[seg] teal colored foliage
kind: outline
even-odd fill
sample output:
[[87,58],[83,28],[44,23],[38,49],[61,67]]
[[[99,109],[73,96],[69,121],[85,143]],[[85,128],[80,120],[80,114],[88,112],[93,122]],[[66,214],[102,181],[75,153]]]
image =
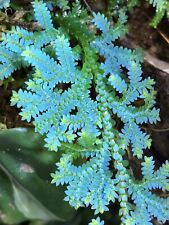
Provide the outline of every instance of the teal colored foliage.
[[0,9],[5,8],[9,6],[10,0],[1,0],[0,3]]
[[[151,142],[150,136],[141,129],[141,125],[145,123],[153,124],[159,120],[159,110],[154,107],[155,101],[154,81],[149,77],[143,80],[141,66],[142,58],[138,51],[120,47],[115,44],[116,40],[126,32],[124,24],[126,20],[125,14],[121,12],[117,24],[112,27],[105,16],[99,13],[93,14],[93,18],[90,23],[92,30],[88,29],[84,15],[85,9],[78,14],[71,10],[60,19],[59,15],[55,17],[58,28],[54,26],[48,9],[45,3],[35,1],[33,5],[36,20],[41,28],[35,32],[30,32],[22,28],[16,27],[10,32],[3,34],[3,39],[0,46],[0,79],[8,78],[19,67],[32,67],[32,75],[26,83],[25,89],[21,89],[17,92],[14,90],[11,105],[17,105],[21,110],[20,114],[24,120],[32,121],[36,131],[45,136],[46,147],[50,150],[62,152],[61,157],[56,164],[56,172],[52,174],[52,182],[58,185],[67,185],[65,200],[75,208],[91,206],[95,214],[101,214],[109,210],[109,204],[116,201],[120,202],[120,213],[122,224],[128,225],[147,225],[152,224],[152,220],[155,216],[159,221],[164,222],[169,219],[169,199],[158,196],[154,191],[158,189],[165,191],[169,190],[168,178],[169,166],[168,161],[157,170],[154,169],[154,162],[152,157],[144,157],[144,149],[150,148]],[[142,159],[142,180],[135,179],[130,165],[126,162],[130,149],[136,158]],[[90,225],[104,225],[98,216],[97,219],[93,219]],[[143,101],[141,105],[136,105],[137,101]]]
[[50,7],[48,8],[53,8],[53,6],[57,6],[63,10],[67,10],[70,9],[68,2],[68,0],[47,0],[44,2],[48,2],[47,3]]
[[90,224],[89,222],[89,225],[104,225],[104,221],[100,221],[100,220],[99,216],[98,218],[92,220]]

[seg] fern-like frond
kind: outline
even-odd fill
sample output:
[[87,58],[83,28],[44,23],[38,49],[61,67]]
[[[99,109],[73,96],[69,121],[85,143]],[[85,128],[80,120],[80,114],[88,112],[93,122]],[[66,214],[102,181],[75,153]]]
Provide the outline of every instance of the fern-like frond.
[[[70,202],[71,205],[77,208],[84,205],[88,206],[90,204],[95,211],[95,213],[102,213],[108,210],[107,206],[111,200],[114,202],[117,197],[115,190],[115,186],[113,181],[111,178],[111,174],[108,170],[108,168],[105,163],[107,164],[110,157],[110,153],[104,149],[101,149],[99,153],[89,161],[78,167],[73,165],[72,164],[72,156],[63,156],[60,161],[57,165],[59,170],[53,175],[53,182],[57,184],[70,183],[68,187],[66,192],[67,196],[65,200]],[[102,167],[107,168],[103,170]],[[97,186],[97,191],[96,189]]]
[[35,32],[34,35],[34,46],[39,49],[42,47],[43,47],[47,44],[52,43],[57,37],[59,33],[59,31],[53,28],[51,29],[45,30],[40,32],[39,34],[39,32]]
[[11,52],[11,51],[7,49],[3,46],[4,47],[0,47],[0,62],[1,60],[0,69],[0,80],[4,80],[2,79],[9,77],[15,70],[20,68],[23,64],[21,59],[19,58],[17,53]]
[[35,16],[35,18],[41,27],[47,30],[53,28],[53,26],[51,18],[50,12],[47,7],[45,3],[42,2],[44,1],[37,2],[39,1],[35,1],[34,0],[33,5]]
[[169,220],[169,198],[165,197],[161,197],[153,191],[156,189],[161,189],[164,191],[168,191],[169,187],[169,181],[168,177],[169,167],[169,163],[167,162],[161,166],[158,170],[154,171],[154,162],[152,157],[144,157],[145,161],[142,164],[142,173],[143,177],[142,181],[134,181],[133,179],[129,180],[129,185],[128,190],[129,194],[131,194],[133,202],[134,202],[134,211],[132,211],[126,221],[126,224],[135,224],[140,225],[144,223],[145,224],[153,224],[152,220],[155,216],[159,222],[160,220],[163,224],[164,223],[168,220]]
[[95,14],[97,13],[92,14],[94,15],[94,19],[91,21],[95,24],[96,28],[103,32],[104,41],[108,43],[112,41],[114,41],[127,32],[127,28],[123,25],[126,23],[126,17],[124,13],[122,11],[119,15],[119,18],[117,24],[112,28],[110,27],[110,23],[104,15],[99,13]]
[[21,40],[19,35],[14,33],[15,34],[10,34],[6,33],[8,34],[3,34],[2,37],[2,41],[3,39],[2,45],[3,45],[8,49],[12,51],[17,53],[21,53],[24,50],[25,46],[26,46],[32,43],[32,41],[28,41],[28,42],[23,39],[22,38]]
[[[136,155],[141,159],[143,149],[150,147],[150,143],[149,136],[143,133],[140,129],[138,125],[140,124],[149,122],[152,123],[156,122],[159,118],[159,111],[153,107],[154,104],[153,99],[148,99],[153,95],[149,95],[149,91],[153,90],[152,89],[153,81],[149,78],[142,80],[142,72],[140,62],[140,58],[136,57],[135,53],[130,50],[120,47],[116,46],[110,42],[105,39],[106,34],[101,34],[101,36],[93,42],[93,45],[98,51],[105,59],[105,61],[101,66],[103,73],[104,77],[108,77],[107,81],[105,78],[105,85],[109,84],[113,87],[108,90],[114,94],[109,96],[109,107],[112,108],[113,113],[117,115],[124,123],[124,128],[122,131],[121,137],[125,140],[123,144],[127,147],[131,142],[134,155]],[[135,100],[144,98],[144,105],[139,107],[133,105]],[[104,23],[101,21],[101,27],[107,27],[104,29],[109,29],[109,25],[105,25],[107,20],[103,19]],[[94,20],[94,23],[99,23],[100,15],[95,14],[95,17],[99,19]],[[127,70],[127,74],[123,72],[124,68]],[[122,94],[121,98],[118,97],[118,93]],[[99,29],[103,29],[97,25]],[[106,31],[111,33],[111,28],[110,31]]]
[[91,225],[104,225],[104,221],[101,221],[99,217],[95,218],[97,219],[92,219],[92,221],[88,224]]
[[64,71],[64,67],[66,70],[64,72],[66,73],[73,78],[74,74],[76,73],[75,68],[76,64],[74,58],[73,52],[72,51],[68,40],[63,36],[59,37],[58,37],[55,42],[56,46],[56,53],[57,57],[60,62],[60,63],[62,66]]
[[124,146],[128,147],[131,142],[132,147],[133,155],[137,156],[138,158],[142,158],[143,150],[143,149],[150,148],[151,142],[149,135],[147,135],[141,131],[141,130],[137,124],[129,122],[131,123],[126,123],[120,135],[120,137],[124,140],[122,141],[124,145]]
[[[38,49],[36,49],[32,46],[33,47],[29,47],[24,51],[23,51],[22,55],[25,59],[27,61],[33,66],[40,71],[42,75],[46,80],[46,81],[50,81],[51,79],[53,87],[54,86],[59,82],[61,82],[65,79],[61,77],[64,75],[62,71],[61,70],[60,65],[59,65],[55,62],[53,58],[51,58],[44,52]],[[60,75],[56,77],[56,73],[59,73],[60,70]],[[55,78],[55,83],[54,81]]]
[[108,32],[110,28],[110,22],[108,22],[107,18],[102,14],[98,13],[96,14],[94,14],[94,19],[92,21],[98,29],[99,29],[104,33]]
[[145,160],[142,164],[142,173],[145,179],[150,180],[148,179],[152,179],[154,171],[154,164],[153,157],[145,157]]
[[156,10],[161,10],[162,9],[165,2],[165,0],[149,0],[150,4],[152,4],[154,8],[155,7],[158,9]]

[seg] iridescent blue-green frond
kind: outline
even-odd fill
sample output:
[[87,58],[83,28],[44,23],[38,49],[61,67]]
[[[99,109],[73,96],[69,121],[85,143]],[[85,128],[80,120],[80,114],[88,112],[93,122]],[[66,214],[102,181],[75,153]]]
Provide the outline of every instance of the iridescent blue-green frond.
[[9,77],[15,70],[21,68],[19,67],[23,66],[23,64],[22,59],[19,58],[17,53],[11,51],[7,49],[3,46],[4,47],[0,47],[0,63],[1,61],[0,68],[0,80],[4,80],[2,79]]
[[32,5],[33,5],[36,22],[37,21],[41,27],[47,30],[53,28],[53,26],[51,18],[50,11],[48,9],[46,4],[42,1],[34,1]]
[[97,219],[92,219],[92,221],[88,224],[91,225],[104,225],[104,221],[101,221],[99,217],[95,218]]
[[8,49],[12,51],[20,54],[24,49],[25,47],[30,45],[33,44],[34,41],[33,34],[32,32],[28,32],[27,30],[17,27],[11,31],[7,33],[7,32],[2,34],[2,39],[1,46],[5,46]]
[[169,189],[169,181],[168,177],[169,169],[169,164],[167,160],[159,169],[155,171],[154,167],[154,162],[153,157],[144,157],[144,161],[142,164],[142,171],[143,179],[140,181],[134,181],[133,178],[129,181],[128,188],[128,192],[132,197],[132,199],[134,203],[134,209],[130,214],[126,221],[126,224],[134,224],[141,225],[142,223],[149,224],[153,224],[152,220],[155,216],[159,222],[165,223],[169,218],[169,198],[167,197],[163,197],[159,195],[153,190],[161,189],[164,191],[168,191]]
[[95,13],[93,14],[94,18],[92,21],[98,29],[99,29],[104,33],[108,32],[110,28],[110,22],[108,20],[103,14],[99,13],[95,14],[97,13]]
[[[76,208],[86,205],[86,206],[91,205],[91,208],[95,210],[95,213],[102,213],[108,210],[107,206],[110,201],[114,202],[117,195],[115,191],[116,189],[114,182],[111,178],[111,174],[108,169],[109,168],[105,165],[109,164],[110,156],[108,156],[109,152],[108,154],[107,150],[104,157],[99,153],[90,160],[82,164],[82,166],[77,166],[73,165],[71,155],[63,155],[60,162],[57,164],[58,170],[52,175],[54,183],[59,184],[64,184],[64,183],[68,184],[67,190],[65,192],[67,196],[65,199],[67,201]],[[106,151],[102,149],[101,151]],[[103,170],[102,168],[107,168]]]

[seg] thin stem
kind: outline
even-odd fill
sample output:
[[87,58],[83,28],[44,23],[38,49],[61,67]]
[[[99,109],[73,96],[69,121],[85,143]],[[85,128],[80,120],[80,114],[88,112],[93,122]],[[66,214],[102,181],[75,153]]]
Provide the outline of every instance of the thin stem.
[[154,128],[152,130],[156,132],[164,132],[169,131],[169,128],[158,129]]
[[92,15],[93,13],[93,12],[90,6],[86,0],[83,0],[86,5],[88,9],[91,13]]

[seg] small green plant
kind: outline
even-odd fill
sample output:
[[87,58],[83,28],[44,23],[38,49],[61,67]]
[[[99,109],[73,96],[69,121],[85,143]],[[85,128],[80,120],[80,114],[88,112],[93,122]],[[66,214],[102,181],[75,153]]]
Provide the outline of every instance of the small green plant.
[[[169,20],[169,4],[168,0],[149,0],[148,2],[154,7],[156,12],[154,17],[150,23],[150,25],[154,27],[155,28],[157,28],[158,25],[165,15]],[[131,11],[135,6],[140,5],[138,4],[142,1],[136,0],[130,0],[126,1],[118,0],[110,0],[109,3],[109,11],[115,15],[118,15],[120,10],[127,11]]]
[[[169,185],[168,180],[169,164],[167,160],[158,170],[155,170],[153,157],[144,156],[144,149],[150,148],[151,142],[150,136],[141,129],[143,122],[152,124],[159,120],[159,110],[154,107],[155,101],[154,81],[150,78],[143,79],[141,67],[142,58],[138,51],[116,46],[115,41],[126,33],[126,15],[121,11],[117,24],[112,27],[105,16],[99,13],[93,14],[91,19],[87,15],[86,10],[79,8],[78,14],[75,9],[80,4],[75,4],[73,9],[68,11],[62,16],[58,14],[54,19],[54,26],[49,11],[45,3],[41,1],[34,1],[33,6],[36,20],[41,28],[34,32],[30,32],[18,26],[9,32],[3,34],[0,49],[0,79],[8,78],[16,69],[23,67],[32,67],[32,72],[25,88],[13,93],[11,104],[21,108],[20,114],[24,120],[33,121],[36,131],[45,136],[46,147],[51,151],[61,151],[61,158],[56,164],[56,172],[52,174],[52,182],[58,185],[67,184],[65,200],[69,202],[75,208],[90,206],[97,215],[109,210],[108,206],[112,202],[118,201],[120,205],[121,224],[126,225],[150,225],[154,217],[163,222],[169,219],[169,198],[164,198],[157,195],[155,190],[169,191]],[[133,168],[129,163],[130,154],[141,160],[141,169],[142,179],[135,179]],[[101,225],[105,223],[98,218],[92,220],[91,225]],[[139,100],[144,103],[138,105]],[[78,165],[76,160],[80,161]]]
[[155,0],[154,1],[150,0],[150,2],[155,8],[156,6],[156,14],[151,22],[151,24],[155,29],[157,26],[165,15],[166,15],[166,16],[169,20],[169,1],[167,0],[163,0],[159,1]]

